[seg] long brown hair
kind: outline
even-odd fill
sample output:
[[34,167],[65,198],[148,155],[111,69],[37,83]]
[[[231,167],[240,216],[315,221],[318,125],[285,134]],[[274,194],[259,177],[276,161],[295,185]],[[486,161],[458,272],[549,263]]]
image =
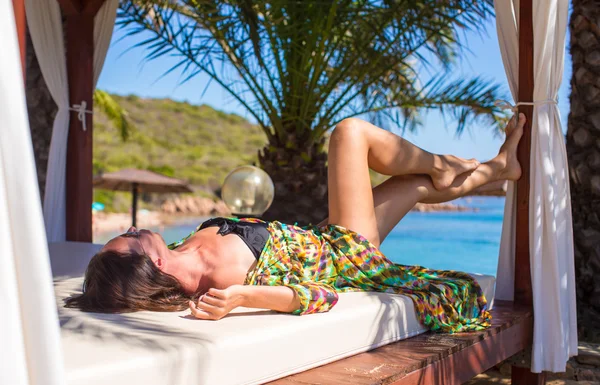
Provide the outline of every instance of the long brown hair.
[[76,308],[90,312],[117,313],[145,310],[156,311],[180,311],[188,308],[188,301],[192,298],[185,293],[180,283],[174,277],[159,270],[148,256],[139,254],[123,254],[112,251],[104,251],[96,254],[91,260],[86,270],[82,294],[72,296],[65,300],[65,307]]

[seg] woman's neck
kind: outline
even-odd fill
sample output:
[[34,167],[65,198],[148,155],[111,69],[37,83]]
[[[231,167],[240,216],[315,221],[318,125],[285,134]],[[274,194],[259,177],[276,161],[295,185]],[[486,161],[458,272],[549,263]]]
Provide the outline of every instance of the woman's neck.
[[200,291],[204,291],[210,286],[210,282],[207,282],[212,268],[204,256],[200,247],[193,248],[187,247],[182,250],[171,250],[170,261],[170,274],[174,276],[182,285],[186,293],[190,294],[194,294]]

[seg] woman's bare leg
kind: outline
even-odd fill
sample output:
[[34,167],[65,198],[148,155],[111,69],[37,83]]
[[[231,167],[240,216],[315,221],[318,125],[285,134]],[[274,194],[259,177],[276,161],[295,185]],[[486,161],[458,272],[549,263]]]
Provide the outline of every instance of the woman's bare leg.
[[[355,229],[350,226],[345,226],[361,233],[377,245],[379,245],[397,224],[414,206],[417,202],[434,203],[449,201],[465,195],[474,189],[497,180],[517,180],[520,176],[520,166],[516,158],[516,147],[522,135],[522,130],[525,120],[524,116],[521,116],[517,126],[512,120],[507,129],[507,139],[496,158],[479,166],[474,172],[460,174],[447,189],[441,191],[436,189],[429,177],[421,175],[395,176],[373,189],[371,195],[373,206],[374,224],[371,220],[363,223],[363,229]],[[329,223],[344,224],[331,220],[327,223]],[[355,219],[360,222],[360,217]],[[375,225],[375,229],[369,227]]]
[[521,114],[517,120],[512,118],[506,129],[507,137],[497,156],[491,160],[482,164],[473,172],[463,174],[456,178],[450,187],[441,191],[434,188],[429,178],[417,175],[413,175],[401,177],[393,177],[373,189],[375,210],[380,241],[382,242],[403,217],[412,209],[417,202],[426,203],[438,203],[450,201],[466,195],[475,189],[489,183],[500,180],[518,180],[521,175],[521,168],[516,156],[517,146],[522,136],[525,116]]
[[[362,140],[364,145],[368,148],[367,159],[369,167],[380,174],[392,176],[414,174],[423,174],[428,175],[432,178],[433,184],[437,189],[444,189],[450,186],[455,177],[463,173],[475,169],[480,163],[475,159],[466,160],[452,155],[438,155],[426,151],[397,135],[357,118],[351,118],[343,121],[337,126],[332,135],[332,142],[350,134],[356,139]],[[331,151],[345,146],[337,146],[337,148],[330,148]]]
[[429,153],[396,135],[358,119],[347,119],[340,123],[334,130],[330,139],[329,152],[328,178],[329,194],[329,222],[349,228],[362,234],[374,243],[379,245],[379,235],[369,174],[369,168],[386,175],[398,175],[419,174],[430,175],[434,188],[448,188],[457,176],[474,169],[480,164],[475,160],[466,160],[451,156],[442,156]]

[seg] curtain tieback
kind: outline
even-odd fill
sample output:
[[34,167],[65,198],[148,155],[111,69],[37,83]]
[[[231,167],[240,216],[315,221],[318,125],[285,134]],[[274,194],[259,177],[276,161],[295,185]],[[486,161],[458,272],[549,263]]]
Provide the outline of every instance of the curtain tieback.
[[513,105],[509,102],[505,100],[495,100],[494,105],[502,109],[510,110],[514,113],[518,113],[518,106],[523,105],[535,106],[547,104],[553,104],[557,105],[557,101],[553,99],[548,99],[544,100],[530,102],[519,102]]
[[82,122],[82,127],[83,131],[87,131],[85,115],[86,113],[91,114],[93,114],[93,111],[89,110],[86,109],[87,105],[87,103],[84,99],[80,104],[73,104],[73,106],[68,108],[70,111],[74,111],[78,113],[77,115],[78,119],[78,120]]

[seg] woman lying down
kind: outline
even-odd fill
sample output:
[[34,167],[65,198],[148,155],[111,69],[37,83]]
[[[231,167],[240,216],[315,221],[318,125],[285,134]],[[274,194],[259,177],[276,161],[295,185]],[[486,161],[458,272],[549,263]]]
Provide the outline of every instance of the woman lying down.
[[[83,293],[67,299],[66,306],[92,312],[179,311],[189,308],[194,317],[204,320],[219,320],[238,306],[267,309],[294,314],[308,314],[328,311],[336,304],[339,292],[370,291],[404,294],[413,300],[419,321],[431,330],[454,332],[480,330],[490,325],[490,316],[482,290],[472,277],[462,272],[429,270],[421,267],[396,264],[387,259],[378,248],[389,233],[417,202],[438,203],[456,199],[485,184],[499,180],[517,180],[522,172],[516,157],[517,145],[522,135],[525,118],[522,114],[517,119],[513,118],[506,128],[507,137],[497,156],[485,163],[426,152],[398,136],[358,119],[348,119],[341,122],[332,133],[329,148],[329,217],[320,224],[301,227],[252,219],[215,218],[204,222],[195,232],[179,242],[167,246],[159,234],[134,228],[110,241],[92,258],[86,271]],[[369,169],[392,177],[372,190]]]

